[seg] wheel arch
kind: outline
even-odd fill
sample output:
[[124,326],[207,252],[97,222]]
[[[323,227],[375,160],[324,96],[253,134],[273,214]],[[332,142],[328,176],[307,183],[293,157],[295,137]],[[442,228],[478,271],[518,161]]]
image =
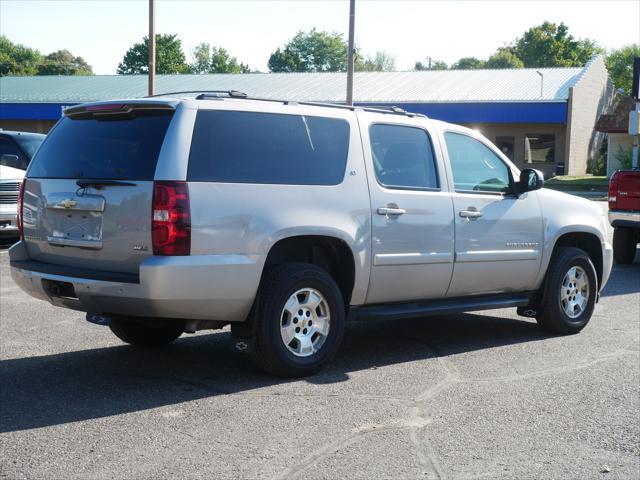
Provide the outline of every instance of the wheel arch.
[[602,248],[602,239],[599,234],[593,231],[585,230],[574,230],[563,232],[556,238],[550,253],[545,270],[545,276],[551,264],[551,258],[558,247],[574,247],[579,248],[587,253],[594,265],[598,281],[599,289],[602,283],[604,272],[604,262]]
[[268,270],[277,265],[288,262],[301,262],[315,265],[325,270],[333,277],[341,291],[347,307],[354,296],[354,290],[356,286],[357,274],[356,255],[345,239],[333,235],[321,234],[299,234],[284,237],[279,239],[271,245],[265,260],[262,275]]

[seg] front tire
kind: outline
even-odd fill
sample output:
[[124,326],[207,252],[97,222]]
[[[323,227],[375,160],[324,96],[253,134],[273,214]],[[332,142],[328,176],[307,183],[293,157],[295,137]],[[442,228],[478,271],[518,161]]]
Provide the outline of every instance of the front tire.
[[123,342],[136,346],[147,347],[160,347],[165,346],[180,337],[184,331],[184,327],[178,324],[174,325],[166,325],[155,327],[150,327],[137,322],[119,318],[114,318],[109,325],[110,330]]
[[252,358],[257,366],[268,373],[284,377],[298,377],[310,375],[322,369],[336,354],[343,337],[345,320],[345,306],[342,294],[333,278],[324,270],[314,265],[302,263],[287,263],[276,267],[265,273],[260,289],[255,315],[256,327],[255,347],[252,353]]
[[614,259],[617,264],[631,264],[635,258],[636,250],[636,238],[635,231],[630,228],[615,227],[614,229],[613,240],[613,249]]
[[582,249],[571,247],[559,247],[553,254],[545,282],[545,288],[543,300],[542,311],[537,318],[539,325],[544,329],[552,333],[563,334],[574,334],[580,332],[588,323],[592,315],[598,290],[598,282],[595,269],[588,255]]

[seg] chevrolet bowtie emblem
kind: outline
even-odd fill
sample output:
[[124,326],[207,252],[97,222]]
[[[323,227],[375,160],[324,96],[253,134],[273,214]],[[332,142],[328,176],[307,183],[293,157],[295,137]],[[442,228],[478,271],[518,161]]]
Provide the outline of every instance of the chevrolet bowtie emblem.
[[77,203],[76,201],[70,199],[66,199],[60,203],[60,205],[67,209],[70,208],[75,207]]

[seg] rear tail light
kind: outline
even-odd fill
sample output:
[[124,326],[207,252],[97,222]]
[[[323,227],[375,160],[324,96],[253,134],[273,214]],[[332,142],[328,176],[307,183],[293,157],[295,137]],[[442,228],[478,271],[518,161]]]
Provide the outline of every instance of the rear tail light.
[[152,220],[152,242],[154,255],[190,255],[191,235],[190,206],[188,187],[187,183],[182,181],[154,181]]
[[618,188],[618,174],[614,173],[609,182],[608,197],[609,209],[615,209],[616,207]]
[[17,209],[17,224],[19,236],[20,240],[23,240],[23,206],[24,192],[26,184],[26,177],[22,182],[19,191]]

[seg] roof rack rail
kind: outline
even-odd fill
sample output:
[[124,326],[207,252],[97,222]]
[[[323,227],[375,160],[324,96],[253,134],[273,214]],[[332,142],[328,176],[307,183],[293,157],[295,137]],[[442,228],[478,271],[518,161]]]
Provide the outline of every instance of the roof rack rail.
[[235,90],[190,90],[184,91],[167,92],[146,97],[147,98],[183,94],[197,94],[196,100],[219,99],[227,97],[238,99],[279,103],[286,105],[295,105],[316,106],[330,108],[346,109],[352,111],[359,110],[378,113],[401,115],[411,117],[421,117],[426,118],[427,116],[419,113],[409,112],[399,107],[395,106],[386,108],[382,107],[370,107],[355,105],[351,106],[337,103],[304,101],[284,100],[267,98],[253,97],[248,96],[246,93]]
[[217,96],[224,94],[230,97],[235,98],[248,98],[246,93],[234,90],[187,90],[185,91],[178,91],[166,92],[158,94],[150,95],[143,98],[149,98],[167,96],[171,95],[186,94],[199,94],[198,97],[209,95],[212,97]]

